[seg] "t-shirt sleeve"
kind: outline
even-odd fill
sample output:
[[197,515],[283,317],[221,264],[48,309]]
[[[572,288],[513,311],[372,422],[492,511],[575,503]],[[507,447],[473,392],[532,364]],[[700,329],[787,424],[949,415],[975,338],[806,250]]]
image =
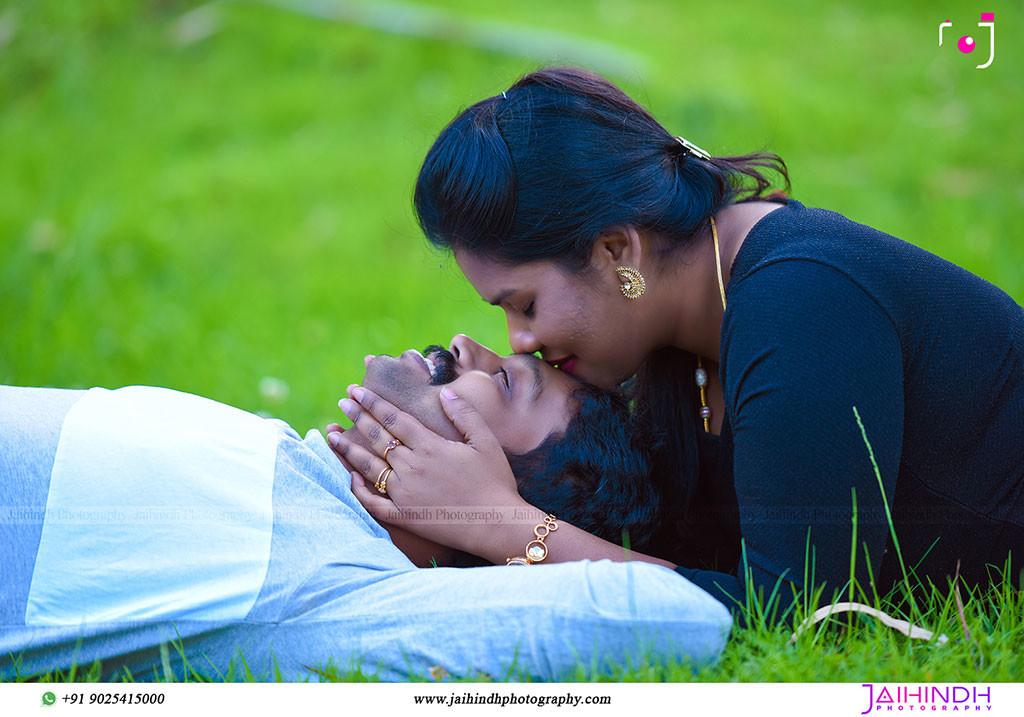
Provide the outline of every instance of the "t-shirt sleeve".
[[[903,415],[902,353],[898,333],[888,313],[854,281],[833,267],[807,260],[784,260],[754,270],[731,291],[723,332],[723,388],[734,439],[734,478],[747,568],[755,588],[767,597],[781,580],[780,595],[786,601],[793,587],[826,583],[825,599],[846,586],[850,577],[851,550],[856,540],[856,579],[867,595],[871,592],[865,549],[875,577],[890,534],[883,497],[892,505],[902,445]],[[879,482],[853,408],[857,408],[881,476]],[[854,524],[854,493],[856,501],[856,528]]]

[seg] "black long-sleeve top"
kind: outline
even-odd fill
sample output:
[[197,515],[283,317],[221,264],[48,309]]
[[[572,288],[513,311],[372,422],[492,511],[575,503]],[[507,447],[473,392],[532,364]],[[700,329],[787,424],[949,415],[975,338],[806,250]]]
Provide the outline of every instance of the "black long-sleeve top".
[[[943,586],[956,569],[971,583],[988,580],[987,564],[1002,566],[1011,548],[1019,571],[1024,553],[1024,310],[999,288],[922,249],[837,214],[786,199],[786,206],[762,218],[749,232],[732,265],[721,337],[720,371],[726,406],[726,424],[715,450],[732,449],[732,485],[716,484],[709,499],[737,524],[754,584],[768,595],[780,578],[799,587],[826,582],[828,595],[848,583],[856,493],[856,578],[870,596],[868,563],[881,594],[903,575],[885,512],[887,501],[906,570]],[[725,573],[681,565],[677,570],[732,607],[745,595],[730,556]],[[856,406],[878,467],[877,475],[854,411]],[[727,461],[718,468],[716,481],[729,481]],[[814,572],[804,561],[810,545]]]

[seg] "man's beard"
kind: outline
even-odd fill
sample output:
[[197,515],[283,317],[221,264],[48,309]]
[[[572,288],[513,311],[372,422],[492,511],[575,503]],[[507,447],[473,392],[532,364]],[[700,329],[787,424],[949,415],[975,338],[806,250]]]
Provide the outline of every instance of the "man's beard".
[[451,353],[441,347],[431,346],[423,355],[436,354],[431,360],[436,363],[433,376],[427,377],[422,365],[415,367],[419,360],[411,361],[404,353],[398,357],[378,355],[369,364],[362,384],[381,397],[412,416],[429,429],[451,440],[461,440],[461,435],[444,413],[439,402],[438,386],[454,381],[457,377],[454,367],[455,359]]

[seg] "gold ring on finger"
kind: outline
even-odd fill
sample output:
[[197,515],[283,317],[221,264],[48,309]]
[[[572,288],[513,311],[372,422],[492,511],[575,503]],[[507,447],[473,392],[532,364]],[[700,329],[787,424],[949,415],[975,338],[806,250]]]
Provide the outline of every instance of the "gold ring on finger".
[[389,466],[387,466],[379,474],[374,486],[381,494],[386,495],[386,483],[389,476],[393,469]]
[[388,452],[399,446],[403,445],[401,441],[397,439],[391,439],[387,444],[384,450],[383,454],[383,458],[386,463],[387,461]]

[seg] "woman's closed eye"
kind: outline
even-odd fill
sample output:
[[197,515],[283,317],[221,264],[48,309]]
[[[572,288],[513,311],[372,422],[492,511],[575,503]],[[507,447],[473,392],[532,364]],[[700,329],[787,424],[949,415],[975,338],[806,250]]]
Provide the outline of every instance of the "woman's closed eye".
[[522,311],[523,315],[527,318],[533,318],[535,311],[535,304],[532,300]]

